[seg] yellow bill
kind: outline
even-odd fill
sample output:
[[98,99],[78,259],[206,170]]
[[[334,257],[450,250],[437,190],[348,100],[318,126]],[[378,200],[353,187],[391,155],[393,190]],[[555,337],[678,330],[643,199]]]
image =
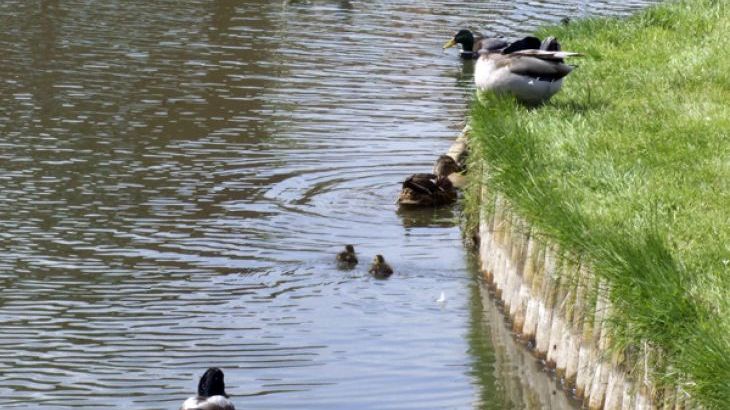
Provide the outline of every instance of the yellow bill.
[[455,44],[456,46],[456,40],[453,38],[452,38],[444,44],[442,48],[445,49],[453,47]]

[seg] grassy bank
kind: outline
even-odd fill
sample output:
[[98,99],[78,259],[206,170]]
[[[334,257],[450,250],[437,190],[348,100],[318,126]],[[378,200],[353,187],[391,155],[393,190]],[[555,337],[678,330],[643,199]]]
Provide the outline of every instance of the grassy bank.
[[488,172],[487,187],[507,197],[516,212],[527,219],[545,236],[575,254],[587,257],[596,274],[608,279],[612,287],[614,348],[629,352],[647,346],[657,353],[653,377],[658,386],[680,387],[707,408],[725,408],[730,402],[730,128],[730,58],[726,37],[730,30],[727,2],[720,0],[684,0],[653,8],[629,19],[599,19],[575,22],[537,34],[558,36],[566,50],[583,52],[587,56],[574,62],[580,65],[565,81],[562,91],[544,106],[534,109],[524,108],[510,99],[486,95],[472,109],[472,161],[482,160]]

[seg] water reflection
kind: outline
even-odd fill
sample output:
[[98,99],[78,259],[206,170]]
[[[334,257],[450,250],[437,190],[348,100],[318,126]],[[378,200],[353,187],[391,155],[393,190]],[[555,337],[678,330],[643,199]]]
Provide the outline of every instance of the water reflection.
[[458,225],[458,221],[459,215],[458,210],[450,206],[445,206],[436,208],[423,208],[399,207],[396,212],[400,218],[402,226],[407,229],[405,233],[407,236],[410,230],[407,228],[422,227],[436,227],[449,228]]
[[[215,364],[225,369],[230,392],[242,408],[468,408],[480,393],[494,390],[497,382],[474,374],[489,355],[470,355],[464,335],[471,331],[470,282],[454,209],[399,212],[393,202],[404,176],[427,170],[460,130],[471,91],[471,68],[439,47],[456,27],[478,25],[511,36],[572,13],[579,2],[492,3],[321,1],[98,2],[0,1],[0,46],[5,64],[0,65],[0,260],[0,408],[175,408],[193,389],[202,369]],[[346,243],[356,244],[362,263],[345,273],[336,269],[334,255]],[[367,273],[367,262],[382,252],[397,272],[387,281],[374,281]],[[593,2],[595,13],[625,13],[637,5],[605,1]],[[434,302],[443,290],[450,301],[443,309]]]
[[[474,406],[483,409],[568,409],[580,407],[580,402],[572,399],[562,392],[556,381],[545,374],[544,365],[527,351],[515,338],[504,318],[504,314],[494,302],[485,283],[478,281],[470,285],[470,325],[467,337],[470,347],[469,351],[475,358],[472,374],[480,382],[480,402]],[[476,261],[471,260],[471,266],[475,269]]]

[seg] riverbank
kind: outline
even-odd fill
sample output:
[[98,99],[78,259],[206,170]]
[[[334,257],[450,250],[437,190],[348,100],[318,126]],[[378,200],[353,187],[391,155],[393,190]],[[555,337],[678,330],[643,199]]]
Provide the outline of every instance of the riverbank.
[[[537,35],[555,34],[568,50],[586,53],[557,96],[542,108],[527,109],[506,98],[484,96],[471,112],[471,186],[469,215],[481,214],[482,225],[494,249],[509,249],[501,263],[484,261],[518,328],[576,389],[579,395],[591,396],[591,389],[604,390],[592,399],[604,405],[610,400],[611,379],[618,385],[616,397],[637,393],[656,406],[680,402],[716,409],[730,402],[730,287],[728,202],[730,109],[727,98],[730,87],[730,57],[726,51],[724,37],[730,27],[726,3],[708,0],[688,0],[655,7],[628,19],[594,19],[545,30]],[[595,347],[594,382],[580,381],[581,340]],[[565,330],[565,337],[538,337],[541,325]],[[530,317],[530,295],[542,293],[544,306],[534,306],[535,317]],[[540,309],[551,310],[560,321],[541,322]],[[514,271],[523,281],[493,275]],[[600,365],[604,363],[611,369],[602,376]],[[571,364],[571,351],[575,352],[577,364]],[[620,368],[621,376],[610,373]]]

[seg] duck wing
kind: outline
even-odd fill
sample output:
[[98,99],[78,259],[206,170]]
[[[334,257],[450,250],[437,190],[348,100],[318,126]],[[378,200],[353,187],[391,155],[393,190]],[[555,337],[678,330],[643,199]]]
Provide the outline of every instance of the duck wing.
[[545,60],[557,61],[569,57],[583,56],[583,54],[581,53],[566,51],[551,51],[535,49],[531,49],[527,50],[520,50],[515,52],[510,55],[515,56],[526,56],[533,57]]
[[511,54],[518,51],[532,49],[540,49],[541,45],[539,38],[531,36],[528,36],[513,42],[508,45],[502,52],[504,54]]
[[434,181],[436,178],[435,174],[420,173],[418,174],[414,174],[405,180],[403,184],[403,188],[409,188],[416,192],[426,194],[432,194],[437,188],[437,187]]
[[566,76],[574,69],[569,65],[560,62],[548,61],[539,58],[523,56],[525,57],[513,58],[508,61],[508,68],[511,73],[521,75],[549,80],[557,80]]
[[474,43],[474,51],[475,53],[481,50],[486,50],[494,52],[504,49],[510,44],[504,40],[500,38],[484,38]]

